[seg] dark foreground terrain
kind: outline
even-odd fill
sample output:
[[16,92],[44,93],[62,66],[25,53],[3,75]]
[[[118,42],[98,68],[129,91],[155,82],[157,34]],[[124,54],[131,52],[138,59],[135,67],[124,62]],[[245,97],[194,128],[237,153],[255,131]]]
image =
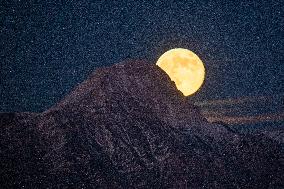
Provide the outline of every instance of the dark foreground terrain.
[[282,188],[284,183],[283,170],[283,152],[281,140],[273,140],[273,134],[242,134],[223,124],[214,124],[208,123],[195,106],[191,105],[183,95],[177,91],[174,84],[164,72],[154,65],[137,61],[121,63],[108,68],[98,69],[59,103],[43,113],[0,113],[0,188]]

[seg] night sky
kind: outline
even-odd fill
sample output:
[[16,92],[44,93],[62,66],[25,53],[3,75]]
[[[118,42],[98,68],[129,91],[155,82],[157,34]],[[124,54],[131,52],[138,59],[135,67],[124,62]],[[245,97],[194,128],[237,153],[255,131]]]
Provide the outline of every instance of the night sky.
[[261,96],[280,95],[284,93],[284,5],[280,0],[257,1],[190,1],[186,3],[179,1],[133,1],[85,1],[55,1],[5,0],[0,2],[0,112],[14,112],[25,111],[40,112],[50,107],[64,97],[75,86],[87,78],[90,73],[99,67],[111,65],[127,59],[144,59],[154,64],[160,55],[169,49],[178,47],[190,49],[200,56],[205,64],[207,74],[205,83],[198,94],[191,98],[197,101],[255,96]]

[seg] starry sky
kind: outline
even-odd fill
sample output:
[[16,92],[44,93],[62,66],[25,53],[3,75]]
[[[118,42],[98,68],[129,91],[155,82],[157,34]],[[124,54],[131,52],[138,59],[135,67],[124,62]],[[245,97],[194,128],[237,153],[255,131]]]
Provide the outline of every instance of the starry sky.
[[86,79],[90,73],[99,67],[111,65],[127,59],[144,59],[154,64],[159,56],[169,49],[178,47],[190,49],[200,56],[204,63],[207,71],[206,81],[199,93],[191,98],[197,101],[255,96],[280,95],[284,93],[283,81],[284,75],[284,4],[277,0],[263,1],[259,0],[251,1],[159,1],[150,1],[146,0],[134,1],[101,1],[73,0],[65,1],[5,0],[0,2],[0,112],[17,112],[24,111],[41,112],[52,106],[70,92],[74,86]]

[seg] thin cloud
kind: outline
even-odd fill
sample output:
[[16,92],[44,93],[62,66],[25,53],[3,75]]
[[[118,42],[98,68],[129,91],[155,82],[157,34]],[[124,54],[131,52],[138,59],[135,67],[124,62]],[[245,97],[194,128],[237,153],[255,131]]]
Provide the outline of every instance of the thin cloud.
[[193,103],[197,106],[203,107],[206,106],[213,106],[230,105],[240,104],[251,103],[257,103],[261,102],[261,103],[274,101],[276,99],[282,100],[283,101],[284,94],[278,94],[280,95],[266,96],[257,96],[247,97],[235,98],[225,99],[206,101],[199,102]]
[[223,122],[230,125],[243,124],[252,124],[262,122],[283,122],[284,120],[284,113],[279,113],[281,114],[268,114],[253,116],[215,116],[205,115],[206,119],[210,122]]
[[195,105],[199,106],[202,114],[206,117],[209,122],[223,122],[230,125],[239,124],[250,124],[264,122],[277,122],[284,121],[283,103],[284,99],[284,93],[279,95],[267,96],[263,96],[245,97],[233,99],[234,98],[199,102],[195,103]]

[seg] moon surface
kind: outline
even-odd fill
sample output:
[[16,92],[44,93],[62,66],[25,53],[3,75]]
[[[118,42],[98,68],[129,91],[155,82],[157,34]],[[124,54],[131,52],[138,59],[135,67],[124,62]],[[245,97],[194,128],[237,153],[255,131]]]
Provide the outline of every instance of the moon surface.
[[200,58],[196,54],[189,50],[181,48],[176,48],[168,51],[163,54],[158,60],[156,64],[168,74],[172,81],[174,81],[178,90],[179,90],[186,96],[194,94],[202,85],[204,81],[205,77],[205,68]]

